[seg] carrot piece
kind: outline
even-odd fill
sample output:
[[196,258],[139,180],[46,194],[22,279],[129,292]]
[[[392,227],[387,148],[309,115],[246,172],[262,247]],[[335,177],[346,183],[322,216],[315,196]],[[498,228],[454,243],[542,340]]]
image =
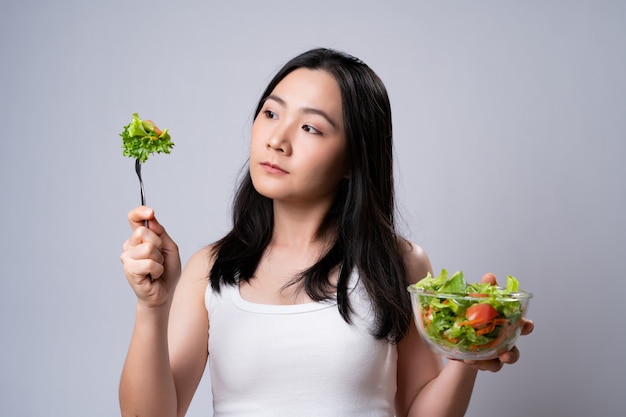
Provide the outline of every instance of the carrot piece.
[[458,323],[459,326],[464,326],[468,325],[474,327],[474,325],[481,322],[482,321],[477,319],[475,320],[469,320],[462,322]]
[[484,349],[493,347],[497,345],[504,339],[506,339],[511,332],[515,331],[515,329],[521,325],[521,320],[513,326],[509,326],[509,321],[506,319],[495,319],[494,322],[498,322],[497,324],[503,326],[499,333],[497,337],[490,341],[484,344],[472,346],[471,345],[470,349],[475,350]]
[[480,329],[476,330],[476,334],[478,335],[482,335],[487,334],[491,332],[495,329],[496,325],[494,321],[492,320],[486,324],[486,326]]

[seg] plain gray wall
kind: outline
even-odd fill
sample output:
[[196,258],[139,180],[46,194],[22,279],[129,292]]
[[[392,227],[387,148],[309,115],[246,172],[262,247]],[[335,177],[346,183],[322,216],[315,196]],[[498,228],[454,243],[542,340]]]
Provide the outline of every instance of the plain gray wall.
[[[154,156],[144,167],[147,198],[180,246],[183,260],[227,231],[232,190],[247,154],[248,132],[255,103],[270,77],[287,59],[313,46],[341,48],[362,58],[381,76],[389,89],[394,113],[399,207],[402,232],[428,250],[435,269],[462,270],[474,280],[484,271],[518,276],[524,288],[535,293],[529,313],[536,323],[535,333],[520,340],[521,360],[496,374],[480,373],[467,416],[620,416],[626,408],[624,354],[624,288],[626,176],[626,1],[578,1],[252,1],[2,1],[0,7],[0,414],[4,416],[117,416],[117,386],[134,319],[134,297],[123,276],[118,254],[129,232],[125,214],[140,201],[132,160],[121,156],[119,133],[134,111],[170,129],[176,146],[171,156]],[[203,381],[188,415],[210,416],[210,385]]]

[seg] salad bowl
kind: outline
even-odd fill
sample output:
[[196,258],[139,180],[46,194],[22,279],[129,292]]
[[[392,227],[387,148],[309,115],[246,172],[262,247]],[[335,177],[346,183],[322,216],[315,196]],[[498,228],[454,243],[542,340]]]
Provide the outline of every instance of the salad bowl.
[[488,283],[467,284],[460,270],[448,278],[447,271],[443,270],[437,278],[429,275],[418,283],[407,287],[411,297],[413,313],[419,334],[429,347],[438,354],[451,359],[464,360],[484,360],[496,358],[500,354],[509,350],[514,346],[521,332],[523,322],[532,294],[518,289],[519,284],[516,278],[508,275],[506,287],[502,288]]

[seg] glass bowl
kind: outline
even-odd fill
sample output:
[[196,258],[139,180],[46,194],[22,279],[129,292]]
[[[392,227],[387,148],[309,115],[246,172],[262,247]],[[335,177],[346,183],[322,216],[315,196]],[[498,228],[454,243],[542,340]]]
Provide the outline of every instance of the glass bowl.
[[450,359],[465,360],[481,360],[494,359],[500,354],[509,350],[514,346],[521,332],[522,318],[525,317],[529,301],[532,296],[529,292],[519,291],[502,296],[479,294],[442,294],[409,286],[414,317],[420,335],[429,347],[437,353]]

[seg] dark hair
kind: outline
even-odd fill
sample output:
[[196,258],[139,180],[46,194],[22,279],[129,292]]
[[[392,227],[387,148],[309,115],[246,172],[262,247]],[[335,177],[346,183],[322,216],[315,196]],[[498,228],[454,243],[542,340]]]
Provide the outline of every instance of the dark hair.
[[[341,93],[349,176],[340,183],[337,195],[322,227],[326,231],[334,231],[336,236],[330,248],[317,263],[301,273],[292,283],[301,284],[308,296],[317,301],[327,300],[336,296],[339,313],[350,324],[352,310],[348,294],[348,283],[352,269],[357,268],[362,282],[373,304],[376,320],[372,333],[377,339],[387,338],[395,344],[404,336],[411,322],[411,307],[406,287],[405,270],[399,248],[399,238],[395,229],[392,133],[391,109],[385,86],[377,75],[362,61],[343,52],[321,48],[308,51],[290,60],[275,75],[263,93],[255,112],[255,118],[259,113],[265,100],[283,78],[298,68],[323,70],[332,75],[338,84]],[[240,280],[250,280],[272,236],[273,228],[273,208],[271,200],[261,195],[254,188],[248,170],[237,189],[233,207],[233,229],[216,244],[214,250],[215,260],[210,275],[212,288],[218,292],[221,284],[235,285]],[[329,283],[328,275],[339,267],[339,276],[336,288]]]

